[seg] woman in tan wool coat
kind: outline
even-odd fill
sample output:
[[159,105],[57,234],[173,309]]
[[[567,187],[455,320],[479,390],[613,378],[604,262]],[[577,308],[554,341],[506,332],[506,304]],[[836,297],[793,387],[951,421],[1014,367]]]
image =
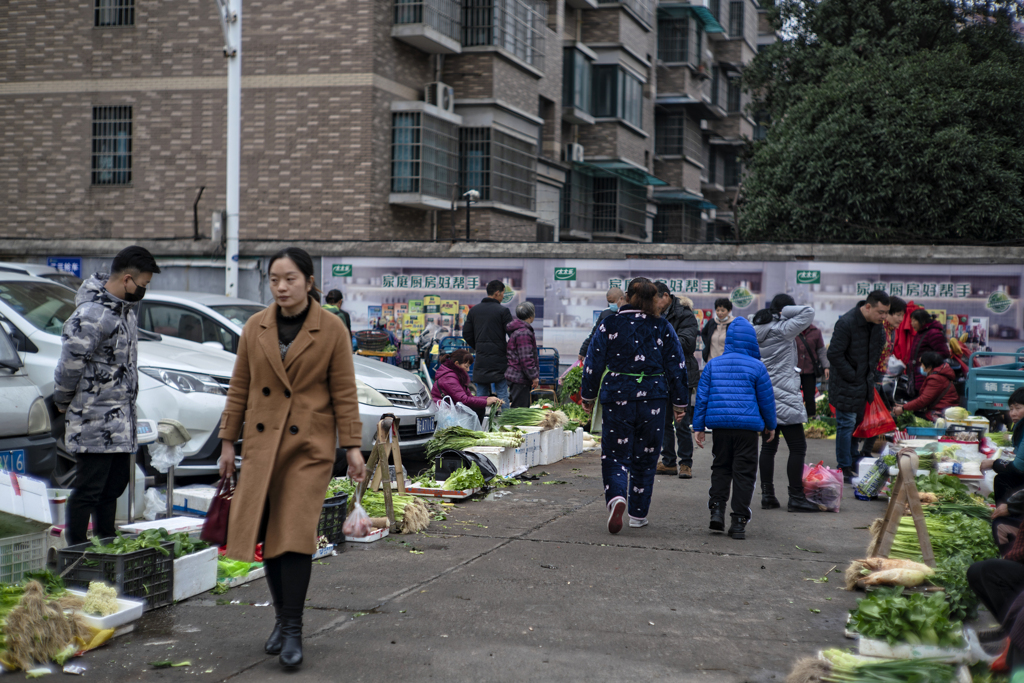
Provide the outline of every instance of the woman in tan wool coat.
[[318,522],[335,461],[336,446],[347,447],[348,473],[353,481],[363,481],[365,472],[350,334],[339,317],[326,312],[316,303],[312,260],[306,252],[292,246],[273,256],[269,268],[270,288],[276,302],[248,319],[241,337],[219,435],[222,440],[220,475],[229,477],[235,470],[235,441],[243,435],[242,467],[230,510],[227,555],[236,560],[253,561],[256,543],[263,542],[264,565],[277,619],[264,651],[280,655],[281,664],[292,669],[302,662],[302,613],[311,572],[311,555],[316,551]]

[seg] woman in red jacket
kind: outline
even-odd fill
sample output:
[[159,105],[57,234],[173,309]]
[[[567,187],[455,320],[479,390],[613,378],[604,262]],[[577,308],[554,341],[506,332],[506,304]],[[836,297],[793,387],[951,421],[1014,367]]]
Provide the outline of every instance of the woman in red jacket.
[[473,354],[467,349],[457,349],[442,359],[436,372],[435,381],[431,393],[432,399],[436,402],[448,397],[455,403],[462,403],[476,411],[481,420],[486,407],[502,401],[496,396],[475,396],[470,389],[470,378],[468,373],[473,361]]
[[959,396],[956,388],[954,372],[939,354],[929,351],[922,354],[919,373],[924,381],[919,388],[917,398],[903,405],[895,407],[894,414],[898,418],[903,411],[912,411],[920,416],[933,421],[942,414],[945,409],[959,405]]
[[932,315],[923,309],[916,309],[911,316],[911,324],[916,334],[914,349],[911,359],[911,371],[915,373],[915,387],[916,393],[920,394],[924,381],[924,376],[920,372],[922,356],[928,352],[934,352],[944,359],[951,357],[943,325],[934,319]]

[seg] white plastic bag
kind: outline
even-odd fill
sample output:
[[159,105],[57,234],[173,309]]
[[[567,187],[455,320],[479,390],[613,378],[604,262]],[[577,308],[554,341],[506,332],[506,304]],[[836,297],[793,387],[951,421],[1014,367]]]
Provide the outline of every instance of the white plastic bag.
[[162,443],[156,442],[148,446],[151,464],[159,473],[166,473],[170,467],[176,467],[184,459],[184,453],[180,446],[168,446]]
[[897,376],[901,374],[905,371],[905,364],[894,356],[890,356],[887,365],[887,375],[892,376]]
[[460,402],[455,405],[456,417],[456,424],[466,429],[474,431],[482,431],[482,424],[476,412],[471,408]]
[[457,410],[451,398],[446,396],[437,403],[435,430],[439,431],[443,429],[459,425]]
[[157,519],[158,515],[165,514],[167,509],[167,501],[166,497],[159,489],[153,488],[148,488],[145,493],[145,510],[143,516],[148,522]]
[[373,529],[369,516],[361,505],[360,501],[361,497],[361,489],[357,484],[356,493],[356,499],[352,512],[345,521],[343,525],[343,533],[347,536],[355,538],[361,538],[365,537],[371,533]]

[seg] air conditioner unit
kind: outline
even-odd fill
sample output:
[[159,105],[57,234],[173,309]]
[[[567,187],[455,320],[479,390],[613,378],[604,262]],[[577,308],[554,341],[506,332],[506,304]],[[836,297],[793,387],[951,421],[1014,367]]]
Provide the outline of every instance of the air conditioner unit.
[[699,123],[701,131],[702,130],[709,130],[709,124],[707,120],[703,119],[701,119]]
[[454,113],[454,89],[441,82],[434,82],[426,85],[425,92],[425,101],[448,113]]
[[565,146],[565,160],[570,162],[583,163],[584,161],[584,148],[582,145],[574,143],[570,143]]

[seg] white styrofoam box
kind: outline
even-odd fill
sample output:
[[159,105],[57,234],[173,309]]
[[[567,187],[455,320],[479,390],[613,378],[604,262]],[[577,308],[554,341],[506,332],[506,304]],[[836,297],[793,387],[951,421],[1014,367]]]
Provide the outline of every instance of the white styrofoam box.
[[120,529],[126,532],[135,533],[139,533],[151,529],[165,529],[170,533],[176,533],[180,532],[191,533],[201,531],[203,527],[205,520],[201,518],[191,517],[171,517],[171,518],[149,521],[143,521],[128,525],[121,525]]
[[228,588],[232,588],[241,585],[263,578],[265,575],[265,567],[260,567],[255,569],[254,569],[244,576],[230,578],[220,582]]
[[503,464],[504,454],[507,449],[500,447],[491,447],[477,446],[464,449],[468,452],[472,452],[487,457],[496,468],[498,475],[504,476],[508,473],[503,470],[507,467]]
[[318,548],[316,552],[312,555],[312,559],[315,560],[332,555],[334,551],[334,544],[329,544],[322,548]]
[[180,601],[207,591],[215,587],[217,582],[217,568],[218,550],[215,546],[175,559],[173,565],[174,578],[173,583],[173,601]]
[[563,430],[559,429],[541,431],[541,448],[539,462],[536,464],[547,465],[556,462],[561,459],[564,448]]
[[47,524],[53,524],[46,485],[44,481],[27,476],[4,470],[0,470],[0,511]]
[[180,512],[206,515],[217,491],[217,487],[205,486],[203,487],[193,487],[175,488],[173,492],[173,503],[175,511]]
[[[117,597],[118,611],[113,614],[103,617],[79,611],[79,615],[88,625],[100,630],[113,629],[141,618],[145,609],[145,601]],[[86,592],[68,588],[68,593],[84,599]]]

